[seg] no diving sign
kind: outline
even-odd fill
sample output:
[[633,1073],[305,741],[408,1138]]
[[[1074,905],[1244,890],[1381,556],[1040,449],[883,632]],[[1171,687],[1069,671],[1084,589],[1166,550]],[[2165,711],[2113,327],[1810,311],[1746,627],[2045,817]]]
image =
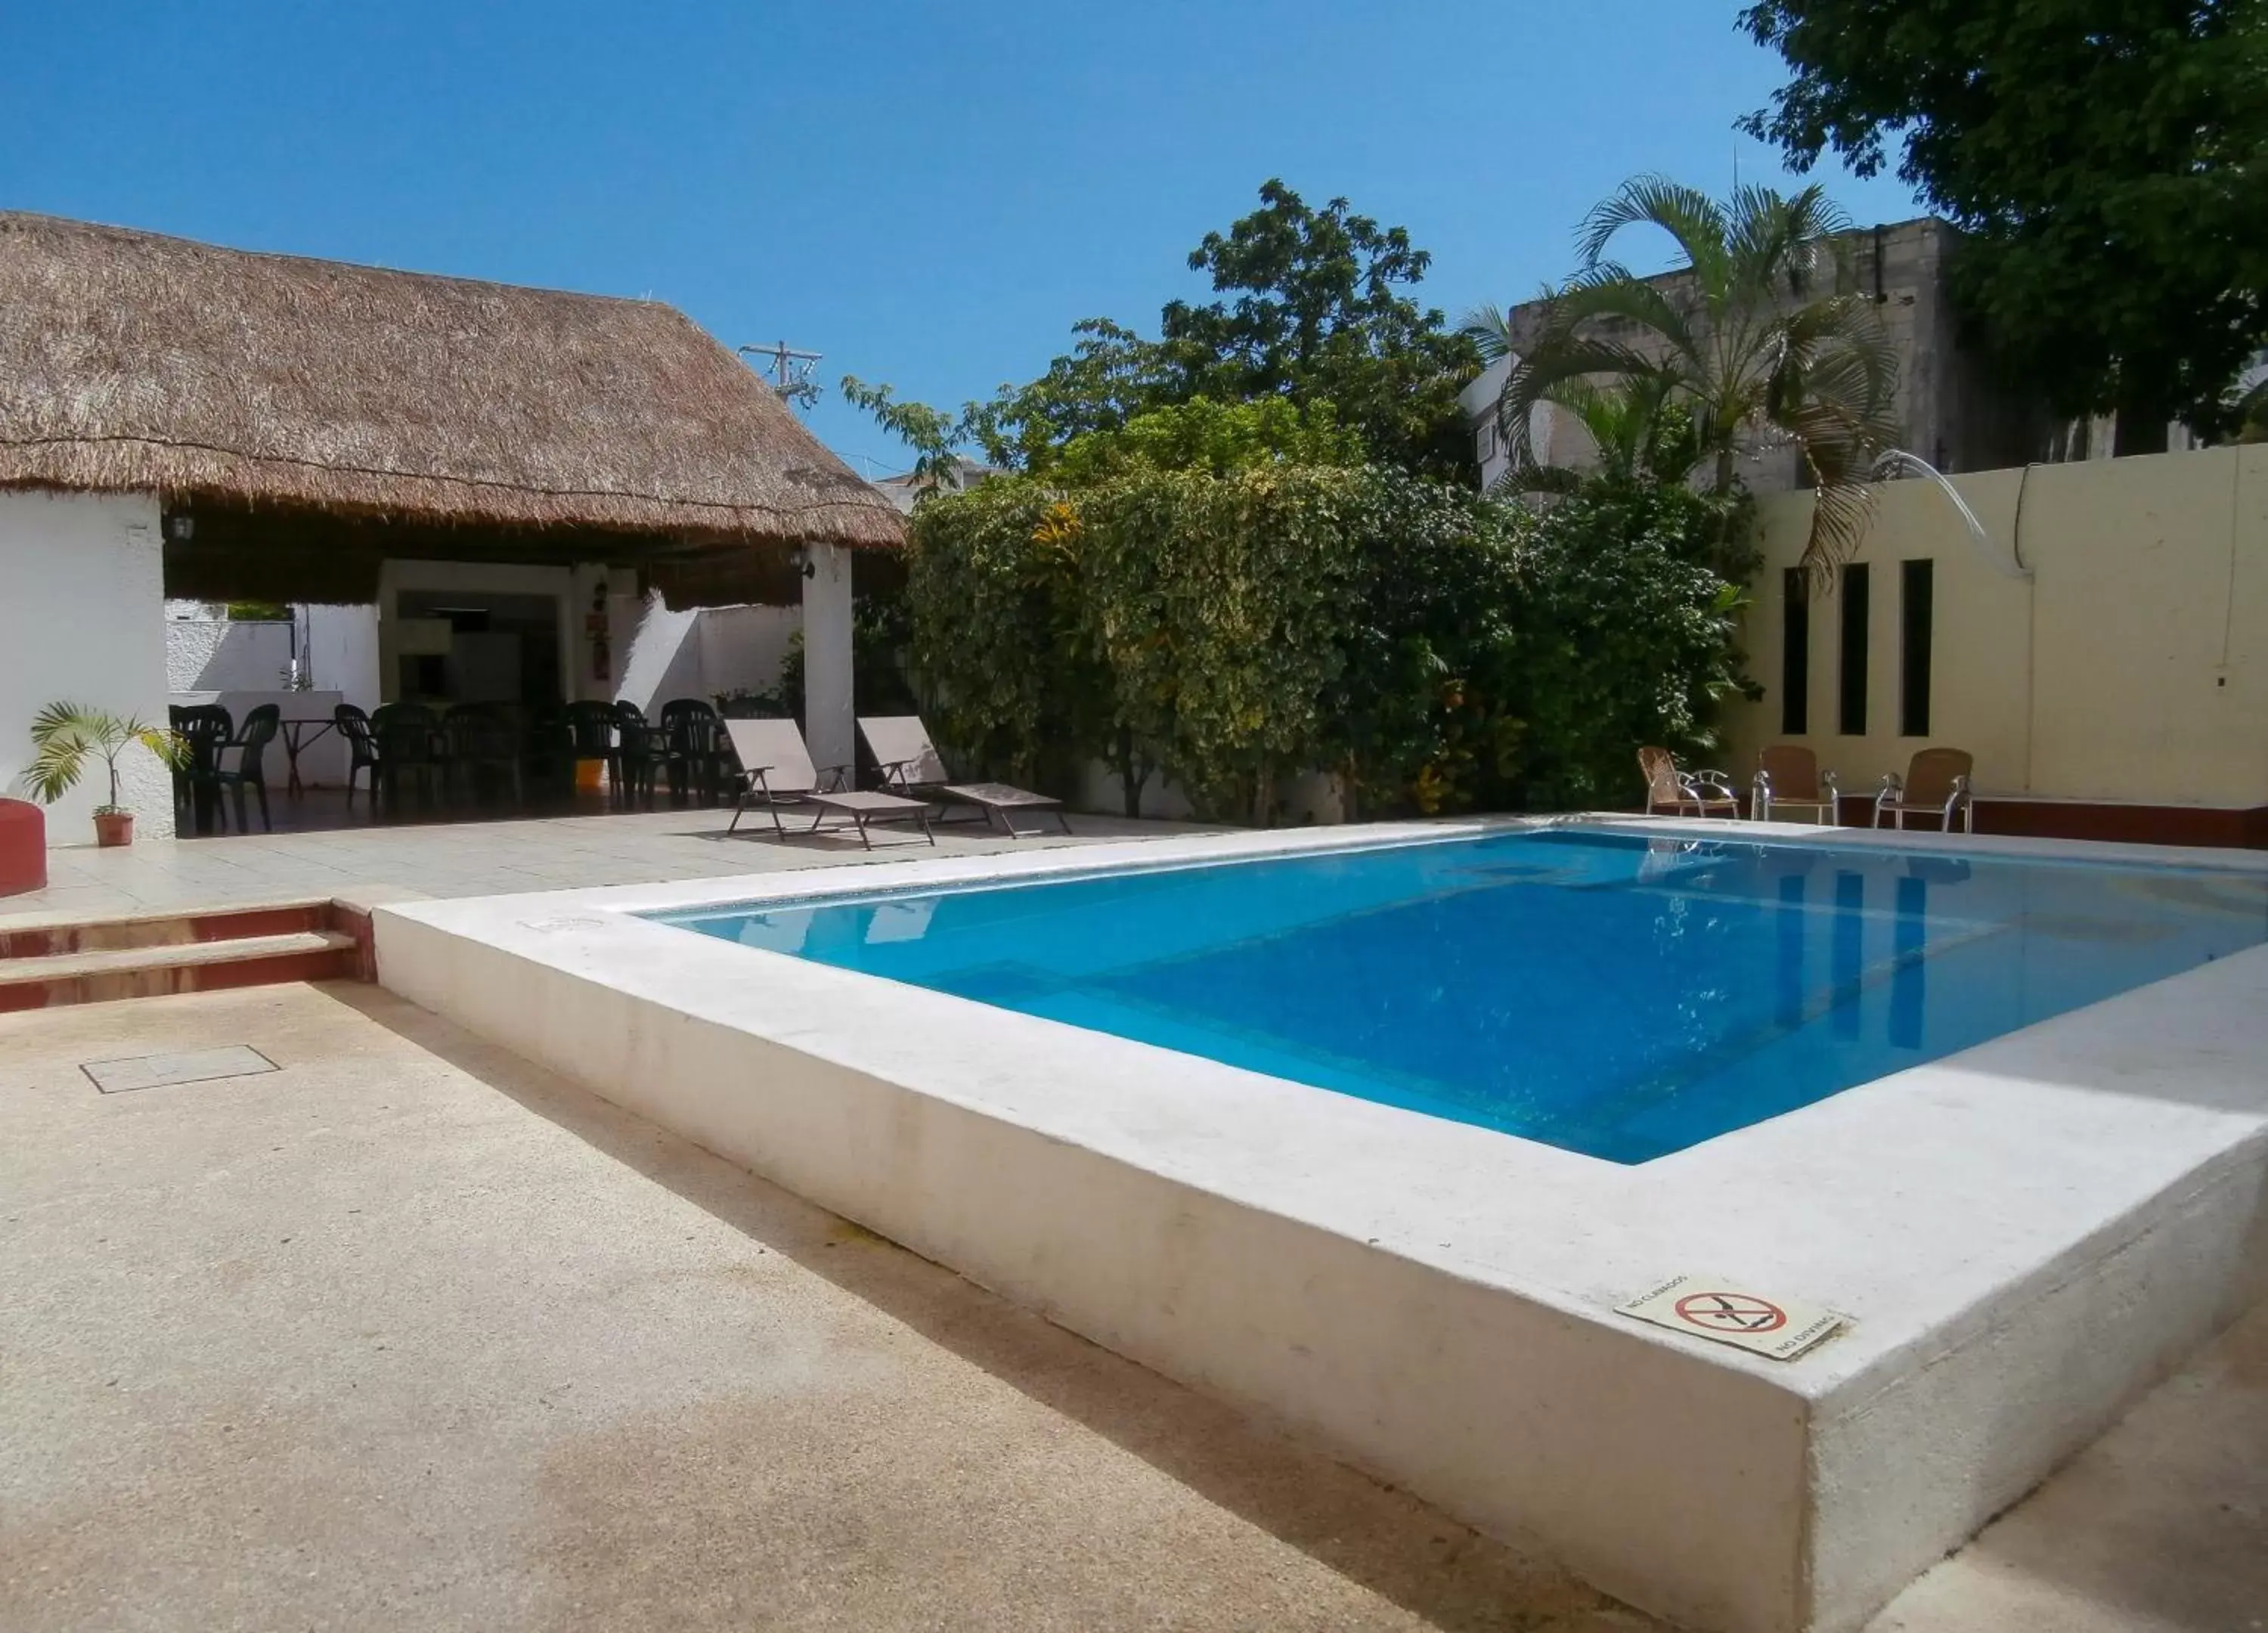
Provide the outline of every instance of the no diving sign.
[[1727,1343],[1779,1360],[1793,1360],[1844,1327],[1846,1318],[1817,1306],[1782,1297],[1763,1295],[1727,1278],[1681,1274],[1616,1308],[1617,1312],[1674,1330]]

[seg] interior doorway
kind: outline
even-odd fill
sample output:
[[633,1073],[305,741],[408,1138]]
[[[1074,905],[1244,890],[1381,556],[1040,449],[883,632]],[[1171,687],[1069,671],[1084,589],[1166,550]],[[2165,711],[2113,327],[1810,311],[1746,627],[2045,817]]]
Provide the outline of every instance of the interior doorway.
[[397,595],[395,698],[436,705],[508,703],[531,709],[563,703],[558,598],[550,594],[403,589]]

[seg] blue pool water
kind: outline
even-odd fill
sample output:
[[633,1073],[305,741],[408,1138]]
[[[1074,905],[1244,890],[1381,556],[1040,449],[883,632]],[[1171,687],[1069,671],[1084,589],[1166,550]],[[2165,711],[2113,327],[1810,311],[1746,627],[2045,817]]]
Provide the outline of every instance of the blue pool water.
[[1661,1155],[2268,939],[2268,879],[2228,873],[1731,842],[1693,843],[1580,830],[1557,830],[1064,880],[655,916],[686,928],[1631,1164]]

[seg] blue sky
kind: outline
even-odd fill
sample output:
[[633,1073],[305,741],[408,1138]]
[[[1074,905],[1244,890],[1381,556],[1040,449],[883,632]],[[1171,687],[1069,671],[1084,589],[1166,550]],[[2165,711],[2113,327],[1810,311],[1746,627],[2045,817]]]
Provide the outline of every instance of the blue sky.
[[[1630,173],[1658,169],[1709,188],[1778,173],[1770,153],[1730,129],[1780,81],[1780,64],[1734,32],[1735,0],[1583,0],[1582,4],[1218,0],[1137,4],[583,4],[577,0],[127,4],[11,4],[0,17],[0,205],[93,218],[241,246],[671,301],[730,343],[780,340],[824,352],[828,396],[808,417],[829,444],[877,474],[902,467],[903,452],[832,394],[845,371],[946,405],[1039,372],[1079,317],[1106,314],[1151,331],[1163,300],[1201,290],[1184,258],[1201,235],[1245,212],[1266,176],[1408,228],[1436,260],[1424,292],[1454,317],[1480,300],[1519,300],[1567,268],[1572,230],[1586,207]],[[1832,174],[1830,188],[1862,222],[1916,213],[1901,184]]]

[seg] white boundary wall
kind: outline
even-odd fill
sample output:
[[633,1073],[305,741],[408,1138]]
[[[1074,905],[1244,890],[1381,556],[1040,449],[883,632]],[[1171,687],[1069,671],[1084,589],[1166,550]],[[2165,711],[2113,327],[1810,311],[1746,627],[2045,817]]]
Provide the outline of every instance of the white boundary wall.
[[[2268,446],[2251,445],[1965,474],[1951,480],[1986,530],[1991,553],[1978,548],[1947,495],[1926,480],[1881,483],[1873,524],[1852,561],[1868,567],[1863,732],[1844,733],[1840,708],[1844,601],[1833,593],[1810,600],[1806,732],[1786,733],[1782,688],[1787,580],[1809,534],[1810,495],[1775,494],[1758,504],[1762,556],[1743,643],[1764,698],[1727,704],[1726,769],[1745,784],[1764,747],[1781,741],[1808,744],[1850,794],[1871,793],[1882,772],[1904,771],[1917,749],[1951,745],[1975,754],[1978,791],[1989,795],[2230,808],[2268,806]],[[1902,711],[1902,570],[1907,561],[1931,562],[1933,615],[1928,735],[1906,735]],[[1994,565],[2014,553],[2029,576],[2011,577]]]
[[[11,795],[31,754],[29,726],[41,707],[58,701],[86,704],[166,725],[167,700],[160,516],[155,496],[0,490],[0,780]],[[137,839],[173,833],[171,776],[162,762],[136,747],[122,759],[122,800],[136,813]],[[91,813],[107,793],[107,776],[99,761],[89,765],[79,784],[47,813],[50,845],[92,844]]]
[[[1287,853],[1487,831],[1495,825],[1440,824],[1198,838],[733,879],[379,908],[374,918],[383,984],[699,1143],[1165,1373],[1266,1414],[1498,1536],[1550,1552],[1610,1593],[1693,1626],[1748,1633],[1850,1629],[2050,1471],[2268,1286],[2268,948],[2257,949],[1632,1167],[644,921],[634,912]],[[1613,1306],[1677,1271],[1706,1271],[1845,1313],[1856,1326],[1794,1364],[1778,1364],[1628,1321]],[[1832,834],[1779,826],[1771,839],[1855,847],[2178,862],[2183,853],[1926,835]],[[2257,872],[2268,859],[2197,852],[2203,863]],[[1726,835],[1727,827],[1651,823],[1644,832]]]
[[777,685],[792,640],[801,624],[801,608],[756,604],[671,610],[655,594],[645,602],[629,650],[616,695],[653,717],[669,701],[680,698],[707,700],[733,691],[766,689]]

